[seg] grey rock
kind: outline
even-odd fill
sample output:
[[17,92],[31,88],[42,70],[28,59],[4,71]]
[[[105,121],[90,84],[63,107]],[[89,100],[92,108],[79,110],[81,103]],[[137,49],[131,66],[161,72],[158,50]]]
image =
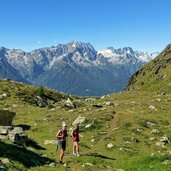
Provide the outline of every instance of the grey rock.
[[111,106],[115,104],[111,101],[108,102],[107,101],[105,105],[107,106]]
[[171,155],[171,150],[167,150],[167,154]]
[[91,163],[85,163],[85,165],[93,167],[94,165]]
[[0,135],[8,135],[8,133],[12,130],[12,126],[0,126]]
[[2,162],[2,163],[6,164],[10,163],[10,162],[8,158],[5,158],[1,160]]
[[146,124],[146,126],[150,128],[156,125],[156,124],[150,121],[147,121]]
[[107,144],[107,148],[113,148],[114,145],[112,143],[108,143],[110,144]]
[[20,146],[26,147],[28,140],[29,140],[27,134],[26,135],[21,127],[14,127],[8,134],[8,138],[14,143]]
[[149,108],[151,110],[156,111],[157,109],[152,105],[150,105]]
[[0,100],[3,100],[7,98],[7,94],[6,93],[2,93],[4,94],[0,95]]
[[16,114],[13,112],[6,110],[0,110],[0,125],[4,126],[8,126],[12,124],[13,119]]
[[68,98],[64,103],[64,107],[66,107],[70,109],[76,108],[75,107],[75,106],[72,101]]
[[155,144],[156,146],[164,148],[165,147],[165,143],[161,142],[156,142]]
[[10,132],[10,133],[15,134],[20,133],[18,134],[24,133],[24,131],[22,127],[14,127]]
[[157,134],[161,132],[160,131],[156,129],[152,129],[151,133]]
[[67,163],[64,163],[63,165],[64,167],[68,167]]
[[151,141],[155,141],[157,139],[154,137],[150,137],[149,140]]
[[86,121],[86,117],[82,117],[80,114],[76,119],[72,124],[72,125],[81,124]]
[[56,167],[56,163],[53,162],[49,164],[49,167]]
[[7,98],[7,94],[5,93],[2,94],[2,95],[4,98],[5,100]]
[[100,131],[99,133],[100,135],[104,135],[108,133],[105,131]]
[[107,96],[102,96],[101,99],[103,99]]
[[87,129],[92,127],[94,123],[89,123],[91,124],[88,124],[84,127]]
[[164,144],[165,145],[170,144],[170,141],[166,135],[165,134],[162,138],[161,136],[160,142],[163,142]]
[[93,98],[88,98],[84,100],[87,102],[91,102],[96,100]]
[[47,103],[42,97],[38,96],[36,97],[37,105],[37,106],[42,107],[46,107],[47,105]]

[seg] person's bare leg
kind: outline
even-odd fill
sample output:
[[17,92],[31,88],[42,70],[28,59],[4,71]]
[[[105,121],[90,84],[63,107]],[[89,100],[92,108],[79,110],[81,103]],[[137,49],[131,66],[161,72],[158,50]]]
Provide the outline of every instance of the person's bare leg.
[[64,156],[64,151],[65,150],[61,149],[60,156],[60,161],[62,161]]
[[74,141],[73,144],[73,154],[76,155],[76,146]]
[[79,155],[79,147],[78,142],[75,143],[76,147],[76,153],[78,157]]

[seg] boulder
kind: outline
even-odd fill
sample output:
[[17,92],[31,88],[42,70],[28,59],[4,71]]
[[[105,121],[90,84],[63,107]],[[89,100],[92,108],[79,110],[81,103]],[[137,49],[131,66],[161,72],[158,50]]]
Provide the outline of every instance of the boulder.
[[165,146],[166,145],[162,142],[156,142],[155,146],[156,144],[156,146],[164,148]]
[[105,95],[100,98],[103,99],[106,97],[106,96]]
[[16,114],[16,113],[6,110],[0,110],[0,125],[5,126],[10,126],[12,123],[13,119]]
[[10,162],[8,158],[5,158],[1,160],[2,162],[2,163],[6,164],[10,163]]
[[91,163],[86,163],[83,165],[86,165],[91,167],[95,166]]
[[25,132],[24,131],[22,127],[15,127],[9,132],[12,134],[18,134],[16,133],[20,134]]
[[155,141],[157,139],[154,137],[150,137],[149,140],[151,141]]
[[47,102],[41,97],[40,96],[36,96],[37,106],[42,107],[46,107],[47,106]]
[[106,106],[111,106],[115,104],[111,101],[105,103]]
[[87,117],[82,117],[80,114],[76,119],[72,124],[72,125],[81,124],[84,122],[85,122],[86,118]]
[[3,99],[7,98],[7,94],[5,93],[4,93],[1,95],[5,98]]
[[160,142],[163,142],[164,144],[165,145],[170,144],[170,140],[168,139],[166,135],[165,134],[162,138],[161,136]]
[[112,143],[108,143],[110,144],[107,144],[107,148],[112,148],[114,145]]
[[11,129],[13,130],[9,132],[8,136],[11,141],[16,144],[20,146],[21,146],[25,147],[28,141],[29,140],[27,135],[26,135],[21,127],[14,127],[14,129]]
[[14,142],[13,143],[18,145],[21,146],[26,147],[27,145],[28,140],[29,140],[27,135],[24,133],[17,134],[19,133],[15,134],[14,138]]
[[84,127],[87,129],[93,126],[93,123],[89,123],[91,124],[88,124]]
[[91,142],[95,142],[95,139],[91,139]]
[[147,127],[150,128],[156,125],[156,124],[150,121],[147,121],[146,124]]
[[3,100],[7,98],[7,94],[6,93],[2,93],[4,94],[0,95],[0,100]]
[[150,110],[154,111],[158,110],[152,105],[150,105],[149,108]]
[[8,133],[12,130],[12,126],[0,126],[0,135],[8,135]]
[[93,98],[88,98],[84,100],[86,101],[84,102],[91,102],[96,100]]
[[75,107],[75,106],[72,101],[68,98],[64,103],[64,107],[66,107],[70,109],[76,108]]
[[152,129],[151,133],[157,134],[161,132],[160,131],[156,129]]
[[9,139],[14,143],[20,146],[21,146],[25,147],[28,141],[29,140],[27,135],[26,135],[21,127],[4,126],[3,126],[0,126],[0,139]]
[[55,164],[57,163],[53,162],[49,164],[49,167],[55,167],[57,165]]

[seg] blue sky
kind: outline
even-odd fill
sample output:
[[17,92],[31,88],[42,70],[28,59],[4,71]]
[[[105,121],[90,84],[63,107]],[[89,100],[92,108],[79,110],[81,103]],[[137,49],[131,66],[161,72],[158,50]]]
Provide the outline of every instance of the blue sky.
[[171,11],[170,13],[171,4],[171,0],[0,0],[0,46],[4,46],[10,48],[19,48],[28,51],[41,47],[46,47],[76,40],[84,42],[89,42],[98,50],[111,46],[118,48],[128,46],[132,47],[135,50],[150,51],[150,52],[163,50],[167,44],[171,43]]

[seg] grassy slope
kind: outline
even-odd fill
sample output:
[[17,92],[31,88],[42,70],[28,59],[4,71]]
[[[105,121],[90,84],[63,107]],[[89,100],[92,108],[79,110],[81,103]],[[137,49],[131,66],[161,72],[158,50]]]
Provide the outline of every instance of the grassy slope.
[[171,45],[170,43],[160,55],[150,62],[145,65],[144,66],[143,68],[133,75],[129,82],[128,87],[128,89],[133,89],[147,91],[154,91],[165,92],[170,93],[171,89]]
[[[11,170],[30,170],[34,171],[43,170],[96,170],[112,170],[119,168],[130,171],[144,171],[153,170],[157,171],[161,170],[165,171],[170,170],[170,164],[165,165],[162,163],[165,159],[171,161],[171,157],[166,152],[171,149],[171,145],[169,145],[165,148],[155,146],[155,142],[162,136],[165,134],[171,139],[171,114],[171,94],[166,93],[165,95],[160,93],[152,92],[135,91],[131,92],[127,91],[120,94],[116,94],[108,96],[103,99],[99,98],[94,101],[96,102],[88,102],[71,112],[61,106],[63,99],[67,98],[67,96],[59,94],[51,90],[47,90],[52,95],[54,95],[57,101],[54,106],[54,110],[46,108],[40,108],[32,103],[21,101],[24,99],[28,99],[34,96],[33,92],[37,92],[36,88],[30,86],[26,86],[6,81],[0,81],[0,94],[6,92],[8,95],[8,99],[0,101],[0,109],[7,108],[17,113],[13,123],[15,125],[24,124],[30,126],[30,129],[26,131],[29,136],[41,146],[47,149],[43,150],[39,150],[29,147],[27,151],[23,151],[12,146],[9,146],[8,157],[10,156],[10,150],[14,154],[19,152],[20,157],[23,156],[23,160],[16,155],[16,158],[12,158],[12,163],[5,165]],[[37,161],[42,160],[37,153],[53,160],[58,160],[58,156],[55,150],[55,144],[44,145],[44,140],[54,140],[56,132],[60,127],[62,121],[66,121],[70,127],[75,118],[80,115],[87,117],[87,124],[81,126],[84,130],[81,134],[80,151],[84,156],[78,157],[72,157],[72,146],[70,138],[69,139],[65,160],[69,168],[57,165],[54,169],[45,164],[36,168],[31,160],[34,159]],[[116,159],[116,161],[87,156],[87,154],[96,152]],[[115,106],[104,106],[100,108],[91,107],[93,103],[101,103],[103,104],[108,101],[114,102]],[[94,121],[96,123],[94,127],[86,130],[84,128],[85,125]],[[156,125],[149,129],[146,125],[146,121],[154,122]],[[150,133],[153,128],[159,129],[160,133],[156,134]],[[111,143],[115,146],[110,150],[106,148],[107,143]],[[94,164],[94,166],[81,166],[86,162]],[[0,147],[0,151],[4,151],[4,146],[1,141]],[[149,107],[151,105],[155,106],[156,111],[150,110]],[[157,140],[153,142],[148,139],[155,136]],[[140,132],[136,131],[138,127],[142,131]],[[154,157],[150,157],[152,153],[155,153]],[[0,153],[0,158],[5,156]],[[5,143],[10,145],[9,140]],[[96,141],[91,142],[91,138]],[[24,157],[26,161],[23,163]]]

